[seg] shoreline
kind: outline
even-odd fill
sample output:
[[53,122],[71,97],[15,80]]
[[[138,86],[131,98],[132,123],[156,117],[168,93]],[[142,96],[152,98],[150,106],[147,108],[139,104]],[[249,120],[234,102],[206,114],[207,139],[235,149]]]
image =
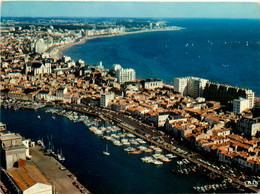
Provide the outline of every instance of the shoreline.
[[52,48],[53,49],[58,49],[56,56],[57,58],[61,58],[63,55],[63,51],[73,46],[74,46],[86,43],[89,40],[100,38],[112,37],[119,36],[135,34],[145,33],[152,32],[156,32],[173,31],[177,31],[182,30],[187,28],[178,27],[177,29],[164,29],[146,30],[140,30],[136,31],[126,32],[122,34],[108,34],[93,36],[86,36],[82,37],[80,41],[76,42],[70,43],[63,45]]

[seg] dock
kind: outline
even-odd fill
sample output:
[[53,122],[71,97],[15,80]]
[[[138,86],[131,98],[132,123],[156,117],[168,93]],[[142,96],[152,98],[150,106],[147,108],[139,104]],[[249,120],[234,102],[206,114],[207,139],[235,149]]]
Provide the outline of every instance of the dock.
[[133,127],[128,124],[123,123],[119,118],[115,118],[111,115],[107,115],[105,116],[109,117],[110,121],[116,122],[119,127],[135,135],[140,138],[144,139],[144,140],[161,148],[182,158],[188,159],[188,160],[209,170],[210,171],[220,175],[223,177],[231,179],[234,183],[236,183],[240,185],[251,192],[259,193],[257,192],[259,192],[258,188],[252,186],[248,187],[246,187],[245,183],[236,178],[235,178],[228,174],[224,173],[221,171],[211,167],[199,161],[194,158],[192,158],[193,154],[187,155],[180,153],[170,147],[171,145],[172,144],[164,145],[163,145],[155,141],[136,132],[134,127]]
[[112,123],[116,123],[119,127],[137,136],[138,137],[143,139],[161,148],[182,158],[188,159],[190,161],[205,168],[206,169],[217,174],[221,175],[222,177],[231,179],[234,183],[236,183],[240,185],[246,189],[246,191],[258,193],[259,189],[253,186],[247,187],[246,187],[245,183],[234,177],[229,174],[223,172],[205,164],[192,157],[196,155],[196,153],[195,153],[188,155],[183,154],[177,151],[171,147],[172,145],[168,143],[166,144],[168,145],[163,145],[141,134],[136,131],[137,129],[143,131],[143,127],[138,124],[128,123],[123,120],[124,116],[113,113],[99,109],[99,111],[95,110],[95,108],[89,107],[88,106],[88,110],[82,110],[83,106],[75,105],[75,107],[66,108],[66,110],[76,111],[85,114],[92,116],[99,117],[103,120],[108,120]]
[[71,194],[84,193],[90,193],[85,187],[78,182],[76,177],[68,170],[54,158],[50,156],[44,155],[43,151],[41,151],[41,147],[37,146],[35,147],[30,148],[30,153],[32,156],[31,160],[27,160],[28,164],[33,165],[43,174],[52,185],[53,187],[53,193]]

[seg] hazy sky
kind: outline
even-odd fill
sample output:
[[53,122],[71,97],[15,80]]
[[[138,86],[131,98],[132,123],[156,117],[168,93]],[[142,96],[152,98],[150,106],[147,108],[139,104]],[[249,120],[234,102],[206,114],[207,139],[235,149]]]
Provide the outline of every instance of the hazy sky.
[[162,17],[197,18],[256,18],[260,19],[260,5],[257,3],[229,2],[213,2],[209,3],[205,2],[100,2],[89,2],[53,1],[3,1],[1,7],[1,16],[34,17],[54,17],[58,16],[71,17]]

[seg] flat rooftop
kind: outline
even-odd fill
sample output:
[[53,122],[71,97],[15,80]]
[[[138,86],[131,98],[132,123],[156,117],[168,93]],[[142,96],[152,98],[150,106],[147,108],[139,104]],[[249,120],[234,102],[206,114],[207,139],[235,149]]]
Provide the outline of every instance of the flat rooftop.
[[1,134],[0,139],[2,141],[4,141],[14,139],[22,139],[22,136],[20,134],[16,133],[9,133],[5,134]]

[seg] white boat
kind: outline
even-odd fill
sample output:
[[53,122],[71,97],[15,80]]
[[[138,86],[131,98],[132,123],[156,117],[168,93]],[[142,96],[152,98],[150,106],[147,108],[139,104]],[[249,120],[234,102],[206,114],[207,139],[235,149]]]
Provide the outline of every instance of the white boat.
[[152,157],[151,156],[148,156],[141,158],[142,161],[147,163],[147,161],[152,159]]
[[130,146],[130,142],[124,142],[121,144],[125,145]]
[[166,154],[166,157],[171,158],[176,158],[177,156],[170,153],[171,154]]
[[106,144],[106,151],[103,151],[103,155],[108,156],[111,154],[108,152],[108,148]]
[[152,162],[156,165],[160,165],[164,163],[163,162],[158,160],[154,160],[154,162]]
[[52,119],[56,119],[53,115],[52,118]]
[[128,147],[123,150],[129,152],[136,151],[136,149],[132,147]]
[[65,161],[65,158],[62,153],[62,149],[60,152],[60,153],[57,154],[57,157],[59,161]]
[[114,140],[113,143],[114,145],[118,146],[122,146],[122,143],[118,140]]
[[38,115],[37,118],[40,119],[41,119],[40,115]]
[[171,160],[169,158],[165,157],[161,157],[160,160],[164,162],[171,162]]

